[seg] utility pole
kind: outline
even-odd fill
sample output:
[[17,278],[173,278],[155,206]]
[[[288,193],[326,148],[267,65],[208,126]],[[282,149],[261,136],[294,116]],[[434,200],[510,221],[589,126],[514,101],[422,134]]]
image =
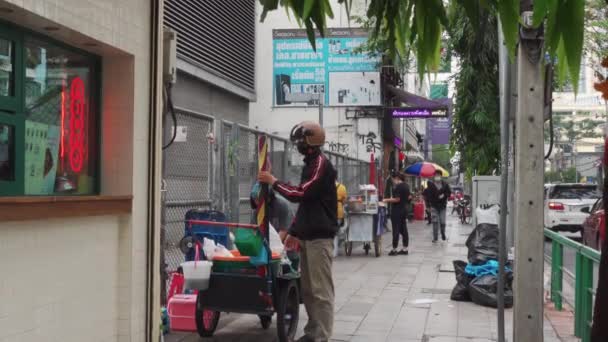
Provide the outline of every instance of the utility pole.
[[514,342],[524,342],[543,341],[543,278],[544,264],[543,203],[544,153],[543,125],[544,121],[544,89],[543,72],[541,67],[542,57],[543,31],[542,27],[535,29],[532,24],[532,0],[521,0],[522,24],[517,59],[518,67],[517,88],[518,98],[515,128],[515,172],[517,176],[515,180],[515,263],[513,327]]
[[323,119],[324,101],[325,93],[320,91],[318,99],[319,107],[319,124],[322,128],[323,126]]
[[508,53],[500,20],[498,26],[499,47],[498,45],[499,57],[499,84],[500,106],[500,124],[501,146],[501,181],[500,204],[499,241],[499,266],[498,279],[497,302],[497,324],[498,342],[505,342],[505,305],[504,301],[505,267],[507,256],[507,219],[511,206],[509,199],[510,195],[508,191],[510,163],[510,107],[511,82],[510,67]]

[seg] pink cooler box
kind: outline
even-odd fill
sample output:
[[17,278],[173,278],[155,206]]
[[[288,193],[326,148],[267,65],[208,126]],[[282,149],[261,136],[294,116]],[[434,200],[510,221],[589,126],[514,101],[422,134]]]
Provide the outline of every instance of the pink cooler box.
[[197,330],[195,319],[195,312],[197,296],[196,294],[176,294],[168,301],[168,308],[167,312],[169,317],[170,325],[170,329],[173,331],[179,331],[196,332]]

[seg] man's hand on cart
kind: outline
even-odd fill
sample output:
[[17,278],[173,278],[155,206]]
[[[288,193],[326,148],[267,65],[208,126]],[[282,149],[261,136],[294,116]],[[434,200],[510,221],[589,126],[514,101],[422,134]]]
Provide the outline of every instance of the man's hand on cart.
[[268,184],[272,186],[277,180],[277,178],[272,175],[269,171],[260,171],[258,175],[258,180],[261,184],[262,183]]
[[293,236],[288,234],[286,238],[285,239],[284,245],[286,250],[291,251],[298,251],[300,246],[300,240]]

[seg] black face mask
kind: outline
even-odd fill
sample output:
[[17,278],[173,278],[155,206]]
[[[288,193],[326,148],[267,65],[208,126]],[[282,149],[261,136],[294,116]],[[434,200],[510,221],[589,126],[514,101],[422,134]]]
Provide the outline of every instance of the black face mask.
[[307,145],[303,143],[299,143],[301,144],[297,144],[297,149],[300,154],[304,155],[308,155],[310,147]]

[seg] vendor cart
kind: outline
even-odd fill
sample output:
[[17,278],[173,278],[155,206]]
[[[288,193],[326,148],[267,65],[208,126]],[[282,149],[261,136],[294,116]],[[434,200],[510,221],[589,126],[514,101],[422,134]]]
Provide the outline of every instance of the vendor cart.
[[349,223],[346,228],[344,245],[346,255],[351,256],[354,243],[362,243],[366,255],[368,255],[373,245],[376,258],[381,255],[381,238],[384,224],[379,224],[378,220],[383,218],[379,215],[379,211],[384,209],[382,203],[378,203],[376,195],[375,197],[376,188],[372,185],[361,185],[360,188],[362,195],[354,199],[347,202],[346,208],[348,215]]
[[[187,220],[186,224],[191,227],[197,225],[203,225],[207,227],[216,227],[219,231],[236,228],[254,230],[264,237],[264,246],[267,262],[255,265],[251,262],[252,258],[240,255],[237,251],[232,251],[233,258],[219,257],[214,257],[209,282],[208,289],[199,289],[196,303],[195,318],[198,332],[201,337],[212,337],[218,325],[221,312],[253,314],[258,315],[263,329],[268,329],[272,321],[272,317],[276,312],[278,342],[285,342],[293,340],[296,332],[299,318],[300,292],[299,273],[289,265],[281,264],[281,256],[276,254],[270,256],[268,242],[268,233],[263,233],[258,225],[197,220]],[[202,241],[193,241],[200,245]]]
[[351,212],[349,215],[349,225],[346,229],[346,236],[344,245],[345,247],[345,252],[347,256],[351,256],[354,243],[362,243],[366,255],[368,255],[371,249],[372,243],[374,247],[375,256],[378,257],[381,255],[381,235],[378,235],[375,223],[377,219],[377,214],[372,212]]

